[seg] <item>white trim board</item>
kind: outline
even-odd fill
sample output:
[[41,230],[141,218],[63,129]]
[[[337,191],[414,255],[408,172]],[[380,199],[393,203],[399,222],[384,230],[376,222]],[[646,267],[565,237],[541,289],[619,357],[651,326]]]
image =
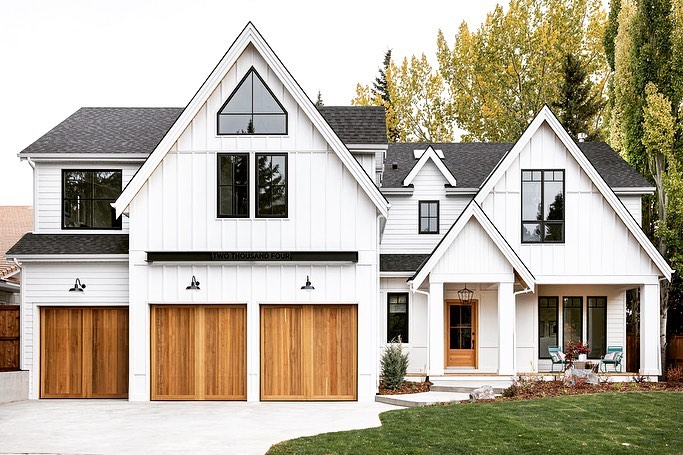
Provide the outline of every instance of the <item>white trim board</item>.
[[430,158],[433,161],[448,183],[451,187],[456,187],[456,180],[432,146],[428,146],[420,158],[405,178],[403,182],[404,187],[411,185],[414,179]]
[[317,129],[377,208],[380,214],[386,217],[388,213],[388,203],[373,181],[332,129],[259,32],[250,21],[236,39],[172,126],[139,170],[124,189],[114,205],[118,216],[125,212],[134,198],[194,118],[213,92],[250,43],[263,58],[273,72],[277,76],[305,114]]
[[578,146],[571,138],[547,105],[545,105],[537,115],[526,130],[515,144],[506,154],[495,169],[486,179],[480,190],[474,198],[477,204],[481,205],[539,128],[545,123],[550,127],[605,199],[661,272],[669,281],[674,271],[647,237],[637,222],[612,189],[608,185]]

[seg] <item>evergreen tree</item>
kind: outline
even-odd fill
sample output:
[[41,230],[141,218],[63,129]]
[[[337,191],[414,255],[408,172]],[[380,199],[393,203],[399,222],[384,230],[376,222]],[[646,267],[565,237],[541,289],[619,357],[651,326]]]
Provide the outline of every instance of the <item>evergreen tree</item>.
[[387,77],[387,73],[390,67],[392,51],[391,49],[386,51],[383,62],[383,67],[379,71],[379,75],[375,79],[373,85],[372,94],[381,98],[384,103],[391,105],[391,96],[389,92]]
[[324,105],[323,98],[322,100],[320,89],[317,94],[317,98],[314,104],[315,104],[316,108],[320,108],[325,106]]
[[579,133],[587,134],[587,140],[594,140],[599,137],[599,133],[594,123],[603,105],[598,93],[593,92],[593,85],[588,77],[588,73],[582,65],[580,60],[572,54],[567,54],[562,64],[563,79],[560,86],[559,100],[551,104],[558,109],[557,113],[560,121],[573,139],[577,140]]

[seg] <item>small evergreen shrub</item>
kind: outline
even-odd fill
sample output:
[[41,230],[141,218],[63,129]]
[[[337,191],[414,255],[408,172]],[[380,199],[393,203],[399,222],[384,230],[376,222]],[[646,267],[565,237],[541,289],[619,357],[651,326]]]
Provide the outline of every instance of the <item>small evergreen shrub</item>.
[[403,350],[400,337],[396,337],[386,348],[380,360],[381,372],[381,378],[385,388],[393,390],[400,389],[403,385],[408,366],[408,354],[404,353]]

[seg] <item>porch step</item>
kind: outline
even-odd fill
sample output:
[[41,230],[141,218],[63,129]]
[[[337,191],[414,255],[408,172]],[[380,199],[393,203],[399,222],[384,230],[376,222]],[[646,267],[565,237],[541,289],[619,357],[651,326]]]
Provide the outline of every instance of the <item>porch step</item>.
[[432,391],[411,394],[395,395],[376,395],[375,401],[378,402],[397,406],[408,407],[420,407],[446,403],[458,402],[469,399],[469,393],[457,393],[444,391],[440,392]]
[[501,393],[504,389],[509,387],[512,383],[512,378],[504,377],[464,377],[442,376],[430,377],[432,384],[430,390],[438,392],[470,393],[474,390],[483,386],[488,385],[492,387],[495,393]]
[[[438,385],[434,385],[430,387],[430,391],[439,392],[461,393],[469,395],[471,392],[480,387],[488,384],[483,384],[480,386],[475,387],[473,386],[450,386],[446,385],[442,386]],[[497,394],[501,394],[504,389],[508,387],[496,387],[492,385],[493,391]]]

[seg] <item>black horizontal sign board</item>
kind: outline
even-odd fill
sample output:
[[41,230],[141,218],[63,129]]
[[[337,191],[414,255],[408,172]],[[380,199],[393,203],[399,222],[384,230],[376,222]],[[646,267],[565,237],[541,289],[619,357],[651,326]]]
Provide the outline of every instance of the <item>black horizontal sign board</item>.
[[147,252],[147,262],[267,262],[358,262],[358,252],[354,251],[315,252],[304,251],[217,251],[213,252]]

